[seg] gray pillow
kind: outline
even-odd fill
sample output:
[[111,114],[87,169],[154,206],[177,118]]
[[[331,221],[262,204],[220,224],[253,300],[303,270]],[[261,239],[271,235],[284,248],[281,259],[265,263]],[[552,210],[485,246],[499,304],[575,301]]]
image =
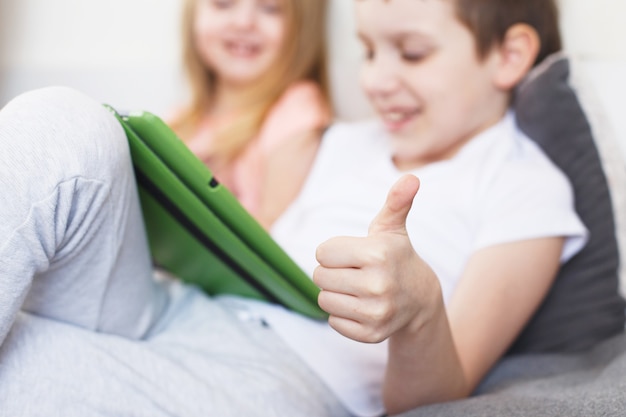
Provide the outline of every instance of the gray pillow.
[[526,82],[522,83],[516,92],[513,105],[520,129],[538,144],[553,161],[569,178],[574,190],[576,211],[590,232],[589,242],[582,251],[562,266],[551,290],[538,311],[510,349],[509,353],[568,352],[586,349],[600,341],[624,331],[625,317],[625,303],[619,294],[619,255],[616,237],[614,216],[609,188],[590,124],[569,81],[569,62],[565,56],[558,54],[549,57],[529,74]]

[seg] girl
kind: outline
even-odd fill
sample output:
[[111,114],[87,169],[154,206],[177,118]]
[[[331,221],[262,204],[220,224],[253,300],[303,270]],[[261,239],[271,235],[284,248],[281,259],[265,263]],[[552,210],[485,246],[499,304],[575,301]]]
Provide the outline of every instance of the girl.
[[[183,40],[184,62],[191,89],[191,99],[188,106],[178,111],[168,122],[195,154],[206,163],[216,176],[262,224],[269,226],[299,188],[316,149],[320,131],[329,122],[330,114],[326,69],[325,28],[326,0],[185,0],[183,15]],[[281,172],[270,172],[272,155],[277,148],[286,146],[294,163]]]

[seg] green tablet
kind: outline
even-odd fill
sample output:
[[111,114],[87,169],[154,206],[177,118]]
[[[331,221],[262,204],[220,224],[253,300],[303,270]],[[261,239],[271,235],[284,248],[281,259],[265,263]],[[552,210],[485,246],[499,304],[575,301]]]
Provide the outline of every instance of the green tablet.
[[160,118],[150,112],[132,112],[121,116],[111,106],[106,106],[119,120],[127,135],[138,187],[144,221],[154,264],[184,281],[197,285],[209,294],[236,294],[283,305],[292,310],[313,318],[323,319],[328,315],[316,305],[319,290],[306,273],[294,262],[227,189],[214,178],[211,172],[187,147]]

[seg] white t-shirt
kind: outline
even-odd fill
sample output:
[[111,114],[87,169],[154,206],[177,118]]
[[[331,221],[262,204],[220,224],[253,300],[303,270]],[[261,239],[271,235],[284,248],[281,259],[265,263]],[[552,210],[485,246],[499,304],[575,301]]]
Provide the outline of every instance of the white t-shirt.
[[[468,142],[452,159],[431,164],[411,172],[420,178],[421,186],[407,220],[407,229],[414,248],[436,273],[440,281],[445,301],[449,300],[468,258],[478,249],[507,242],[551,236],[568,236],[562,255],[563,262],[579,251],[586,241],[586,230],[574,211],[572,190],[566,178],[530,139],[516,128],[514,115],[510,112],[499,123]],[[390,187],[403,174],[393,164],[385,131],[378,122],[363,122],[356,124],[340,124],[332,127],[325,136],[311,173],[300,195],[273,227],[272,235],[304,270],[311,275],[316,266],[315,251],[319,244],[334,236],[366,236],[369,224],[381,208]],[[359,416],[374,416],[384,413],[381,390],[387,356],[386,344],[363,344],[344,338],[324,323],[315,322],[279,307],[250,301],[247,306],[252,315],[263,317],[302,357],[336,394],[350,411]]]

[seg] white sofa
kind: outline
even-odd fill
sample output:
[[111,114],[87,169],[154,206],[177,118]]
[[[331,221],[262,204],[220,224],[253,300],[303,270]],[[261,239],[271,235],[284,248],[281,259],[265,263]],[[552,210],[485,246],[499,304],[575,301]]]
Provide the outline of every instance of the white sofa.
[[[57,0],[53,5],[47,0],[0,0],[0,26],[3,34],[0,53],[0,106],[20,92],[49,84],[64,84],[83,90],[97,99],[123,109],[146,109],[158,114],[167,112],[171,105],[185,96],[185,87],[180,76],[176,46],[177,26],[172,20],[172,12],[178,5],[178,0],[164,0],[156,3],[137,0],[113,0],[91,7],[72,8],[72,0]],[[495,368],[472,398],[456,402],[423,407],[406,413],[405,417],[432,416],[523,416],[536,415],[561,416],[626,416],[626,335],[606,341],[589,352],[569,355],[525,355],[506,359]],[[612,188],[620,246],[626,260],[626,121],[622,101],[626,94],[626,50],[604,45],[602,53],[594,53],[594,44],[588,44],[586,49],[580,51],[575,43],[584,36],[576,34],[581,17],[591,4],[608,15],[623,16],[626,4],[620,0],[562,0],[566,10],[566,31],[574,58],[573,72],[575,84],[588,114],[594,121],[593,125],[609,182]],[[350,0],[331,0],[330,44],[333,97],[339,118],[351,120],[367,117],[372,114],[356,82],[361,53],[355,39]],[[126,16],[111,34],[96,19],[114,19],[123,8]],[[55,23],[86,32],[84,39],[70,38],[71,29],[57,34],[51,25]],[[96,59],[98,64],[94,66],[80,60],[82,48],[99,47],[97,56],[92,49],[85,59]],[[151,17],[142,31],[137,32],[137,18],[145,17],[148,3]],[[143,34],[150,44],[138,46],[131,38]],[[38,48],[62,46],[70,48],[53,54]],[[626,279],[622,273],[622,289],[626,295]],[[597,31],[602,23],[589,19]],[[29,31],[40,27],[44,30],[38,34]],[[626,36],[615,36],[614,43]],[[46,16],[46,22],[36,16]]]

